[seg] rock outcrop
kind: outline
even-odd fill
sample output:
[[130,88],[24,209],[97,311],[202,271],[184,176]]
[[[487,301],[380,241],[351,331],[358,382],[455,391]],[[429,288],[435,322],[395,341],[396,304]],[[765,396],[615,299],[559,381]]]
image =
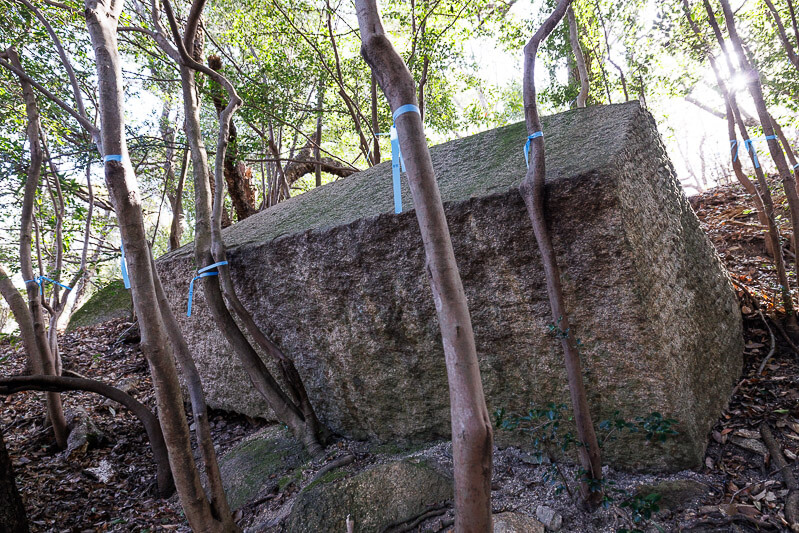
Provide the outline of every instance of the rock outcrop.
[[[681,190],[650,114],[635,103],[572,110],[543,119],[547,153],[547,208],[574,333],[581,341],[589,403],[597,423],[618,411],[628,420],[656,411],[677,420],[679,435],[651,446],[638,434],[607,443],[604,458],[614,465],[630,469],[675,470],[701,465],[708,431],[724,406],[743,365],[741,318],[727,274]],[[321,419],[336,433],[359,439],[425,441],[448,436],[450,428],[447,383],[438,324],[424,266],[424,254],[407,182],[403,188],[404,213],[393,215],[390,163],[386,163],[308,192],[244,220],[225,231],[233,277],[240,296],[260,325],[295,361]],[[522,149],[527,134],[521,123],[436,146],[431,151],[470,308],[489,410],[524,411],[531,403],[569,403],[560,343],[547,332],[552,322],[538,250],[518,187],[526,169]],[[209,406],[269,418],[270,413],[215,325],[200,290],[196,291],[192,318],[185,316],[188,284],[197,268],[188,245],[158,260],[160,274],[203,377]],[[499,443],[529,444],[521,434],[497,432]]]

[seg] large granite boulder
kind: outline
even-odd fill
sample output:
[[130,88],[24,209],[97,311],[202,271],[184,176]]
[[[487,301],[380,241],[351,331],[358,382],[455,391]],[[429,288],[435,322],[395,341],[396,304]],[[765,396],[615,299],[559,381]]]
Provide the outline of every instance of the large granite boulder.
[[[591,412],[598,423],[618,410],[627,420],[656,411],[679,422],[679,436],[651,446],[639,435],[611,441],[604,451],[607,462],[630,469],[675,470],[701,465],[708,431],[725,405],[742,366],[742,322],[729,279],[678,184],[651,115],[636,102],[569,111],[543,119],[547,156],[547,208],[574,333],[580,339]],[[321,419],[336,433],[359,439],[421,441],[447,437],[450,430],[447,382],[438,324],[425,270],[423,249],[407,183],[403,187],[404,213],[394,215],[389,162],[308,192],[251,217],[225,230],[233,276],[239,295],[260,325],[295,361]],[[469,302],[489,410],[523,411],[530,403],[569,403],[560,342],[547,333],[552,321],[537,247],[518,187],[526,169],[522,149],[526,136],[523,123],[435,146],[431,150],[461,274]],[[158,269],[202,375],[209,406],[267,418],[270,414],[212,319],[200,290],[196,291],[192,318],[185,317],[188,283],[197,268],[189,245],[160,258]],[[497,432],[499,443],[527,444],[522,434]]]

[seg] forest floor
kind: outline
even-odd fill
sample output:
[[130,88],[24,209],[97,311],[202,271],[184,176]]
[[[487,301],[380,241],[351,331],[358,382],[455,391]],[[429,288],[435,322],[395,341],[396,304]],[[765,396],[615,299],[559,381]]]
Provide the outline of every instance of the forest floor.
[[[766,421],[796,475],[799,448],[799,357],[780,332],[775,305],[776,278],[764,251],[764,239],[749,200],[737,186],[725,186],[692,198],[691,202],[734,279],[744,315],[746,341],[744,374],[729,404],[711,433],[703,470],[667,476],[634,475],[605,470],[617,489],[633,493],[640,484],[658,485],[666,481],[687,481],[703,490],[669,496],[657,504],[663,508],[649,519],[636,522],[632,519],[648,514],[645,500],[625,498],[591,514],[579,510],[567,494],[545,480],[550,467],[532,464],[528,455],[509,448],[495,454],[494,511],[517,511],[534,515],[539,505],[547,505],[563,516],[563,531],[617,531],[623,529],[649,531],[784,531],[785,482],[773,466],[759,429]],[[42,393],[22,393],[0,399],[0,420],[33,531],[75,532],[88,531],[189,531],[176,499],[163,500],[155,497],[155,469],[145,435],[138,421],[126,410],[89,393],[64,393],[64,407],[73,416],[88,418],[104,436],[69,453],[53,449],[48,431],[42,429],[44,406]],[[62,335],[61,346],[64,368],[124,388],[153,409],[155,403],[146,364],[134,339],[125,333],[131,325],[119,320]],[[220,454],[266,426],[264,422],[222,412],[211,412],[213,436]],[[236,513],[243,528],[254,526],[259,515],[267,515],[278,506],[290,505],[303,481]],[[22,346],[0,341],[0,359],[3,374],[12,375],[25,371]],[[357,457],[352,469],[358,469],[378,461],[362,443],[341,441],[332,457],[347,449]],[[446,508],[444,513],[426,520],[410,531],[445,531],[452,515]],[[448,456],[448,444],[442,443],[424,453]],[[567,479],[573,468],[563,464]]]

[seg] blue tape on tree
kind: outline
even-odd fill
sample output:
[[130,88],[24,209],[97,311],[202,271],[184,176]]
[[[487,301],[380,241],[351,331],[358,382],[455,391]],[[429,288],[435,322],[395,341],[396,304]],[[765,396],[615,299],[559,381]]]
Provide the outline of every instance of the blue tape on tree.
[[527,140],[524,147],[524,154],[527,167],[529,168],[529,154],[532,140],[539,137],[543,137],[542,131],[537,131],[527,137]]
[[121,273],[125,289],[130,289],[131,286],[129,278],[128,273],[126,262],[126,258],[123,244],[120,245],[121,255],[120,263]]
[[191,317],[194,287],[194,282],[199,279],[204,277],[215,276],[219,275],[218,271],[209,272],[209,270],[223,265],[227,265],[229,261],[221,261],[205,267],[199,270],[198,271],[198,275],[191,280],[189,289],[188,300],[187,317]]
[[[392,154],[392,174],[394,201],[394,209],[397,214],[402,212],[401,183],[400,175],[401,171],[405,171],[404,163],[401,152],[396,125],[391,126],[390,135]],[[410,112],[421,114],[418,106],[411,104],[406,104],[398,108],[393,114],[393,118],[396,124],[396,119],[403,114]]]
[[52,284],[57,285],[67,290],[72,290],[72,288],[62,284],[57,281],[47,277],[43,276],[36,276],[31,280],[24,280],[25,283],[36,283],[39,287],[39,295],[43,294],[43,282],[46,281]]
[[104,162],[113,161],[117,161],[121,162],[122,160],[122,156],[120,155],[106,155],[104,158]]
[[[775,140],[777,139],[776,135],[770,135],[764,137],[747,139],[743,142],[745,149],[751,153],[755,168],[760,168],[760,166],[756,150],[753,143],[756,141],[765,140]],[[736,161],[738,157],[738,140],[730,140],[731,146],[731,150],[735,151],[732,161]]]

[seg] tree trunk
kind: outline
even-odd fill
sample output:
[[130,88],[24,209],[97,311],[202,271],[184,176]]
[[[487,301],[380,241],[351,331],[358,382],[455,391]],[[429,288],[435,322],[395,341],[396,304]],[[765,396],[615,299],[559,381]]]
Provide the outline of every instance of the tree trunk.
[[580,91],[577,97],[576,104],[578,108],[582,108],[586,107],[586,103],[589,91],[589,82],[585,59],[582,50],[579,39],[578,28],[576,18],[573,9],[570,4],[567,13],[569,27],[570,43],[575,59],[579,75],[580,87]]
[[314,158],[317,162],[314,169],[315,175],[315,186],[319,188],[322,184],[321,171],[322,173],[321,158],[321,152],[320,148],[322,136],[323,115],[324,93],[325,88],[323,82],[320,80],[317,91],[317,108],[316,131],[314,147]]
[[0,292],[11,310],[15,320],[19,326],[21,339],[26,352],[27,365],[29,373],[42,374],[41,357],[36,339],[33,321],[29,311],[27,303],[15,286],[4,268],[0,264]]
[[171,224],[168,245],[169,252],[180,248],[180,239],[182,234],[181,219],[183,215],[182,207],[183,193],[188,167],[189,151],[188,147],[184,152],[181,167],[180,174],[175,193],[174,198],[171,198],[172,212],[173,216]]
[[[469,310],[456,262],[442,202],[433,169],[420,113],[410,112],[396,116],[395,120],[426,255],[426,265],[441,331],[446,361],[450,398],[455,489],[455,532],[492,532],[491,501],[492,448],[493,435],[484,397]],[[394,113],[403,106],[416,104],[416,94],[413,77],[385,34],[375,0],[355,0],[362,42],[361,53],[376,77]]]
[[[57,375],[55,362],[47,334],[42,303],[43,298],[41,286],[32,281],[36,278],[31,257],[33,212],[36,193],[40,181],[43,153],[39,135],[39,112],[33,89],[27,81],[20,76],[20,81],[28,119],[27,134],[30,145],[31,160],[25,184],[22,211],[20,217],[20,262],[21,272],[25,280],[28,298],[28,306],[34,332],[35,348],[27,347],[30,351],[38,354],[41,373],[48,375]],[[52,392],[47,394],[47,406],[48,416],[53,428],[56,444],[63,449],[67,444],[68,431],[60,395]],[[10,62],[22,72],[22,67],[17,52],[13,49],[8,49],[7,54]]]
[[381,162],[381,158],[379,136],[380,130],[378,116],[377,80],[373,72],[370,77],[371,118],[371,122],[373,135],[373,160],[375,165]]
[[[237,128],[231,120],[228,145],[224,160],[224,177],[238,222],[257,212],[255,205],[255,191],[251,183],[252,173],[243,162],[238,162],[237,137]],[[218,117],[224,110],[226,105],[223,99],[222,88],[215,83],[212,92],[213,101]],[[222,66],[221,57],[212,54],[208,59],[208,64],[211,69],[217,72],[221,71]]]
[[[682,0],[685,14],[690,25],[706,54],[725,102],[725,113],[716,113],[710,108],[703,107],[700,102],[686,98],[690,102],[726,120],[728,128],[728,137],[731,143],[731,162],[737,179],[747,192],[753,196],[759,222],[768,230],[765,240],[767,251],[774,259],[778,271],[784,271],[784,264],[780,242],[778,228],[774,220],[773,207],[770,191],[767,186],[761,192],[743,171],[737,143],[736,122],[739,126],[744,139],[748,139],[747,126],[737,102],[736,94],[730,91],[719,69],[710,47],[692,16],[688,0]],[[762,188],[765,180],[759,182]],[[778,263],[783,263],[781,268]],[[767,203],[771,208],[767,209]],[[759,171],[758,176],[763,173]]]
[[158,415],[169,455],[169,459],[179,498],[187,519],[193,530],[199,532],[219,532],[236,530],[231,517],[216,517],[204,492],[193,456],[188,425],[184,414],[181,390],[173,356],[156,294],[154,278],[157,274],[152,268],[144,226],[139,195],[124,136],[123,106],[124,90],[116,37],[116,29],[123,5],[120,1],[107,6],[98,0],[86,0],[85,13],[88,31],[94,48],[98,82],[99,112],[101,123],[102,145],[106,151],[105,166],[105,179],[118,217],[129,266],[134,309],[138,317],[141,331],[141,348],[149,364],[158,407]]
[[0,426],[0,531],[11,533],[27,533],[29,529],[26,513],[20,496],[17,489],[11,461],[4,443],[2,428]]
[[555,10],[539,29],[524,48],[524,79],[523,86],[525,113],[530,146],[530,163],[527,173],[520,186],[520,191],[527,207],[541,256],[547,283],[547,291],[554,321],[564,351],[565,363],[578,438],[582,444],[578,448],[578,454],[585,478],[581,481],[581,494],[584,500],[591,505],[596,505],[601,501],[602,493],[598,483],[602,476],[600,452],[588,405],[578,349],[565,306],[560,277],[560,272],[545,215],[544,195],[545,183],[545,163],[544,140],[542,135],[533,137],[534,133],[541,132],[541,124],[537,107],[534,74],[536,56],[539,45],[552,31],[567,11],[571,0],[559,0]]
[[775,7],[771,0],[764,0],[771,13],[775,23],[780,40],[791,64],[799,71],[799,56],[795,51],[792,44],[789,39],[786,32],[781,18],[778,11]]

